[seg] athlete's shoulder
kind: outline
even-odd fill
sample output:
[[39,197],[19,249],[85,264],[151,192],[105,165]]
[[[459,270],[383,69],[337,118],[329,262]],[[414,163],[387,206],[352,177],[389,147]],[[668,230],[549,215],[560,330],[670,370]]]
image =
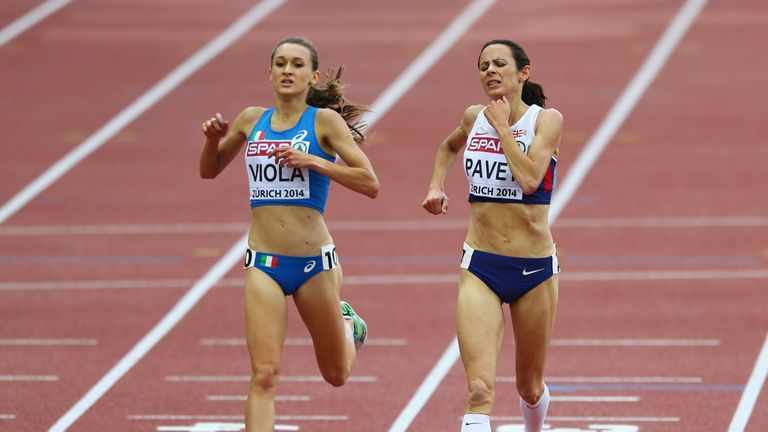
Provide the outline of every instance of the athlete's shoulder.
[[332,109],[328,108],[317,108],[316,119],[321,122],[338,122],[339,120],[343,121],[342,116],[336,111]]
[[485,107],[485,105],[479,104],[475,105],[472,105],[466,108],[464,114],[464,118],[467,119],[471,119],[474,123],[474,121],[478,115],[482,112]]
[[539,119],[546,119],[545,121],[553,122],[558,123],[563,123],[563,115],[557,109],[551,108],[543,108],[539,114]]
[[237,117],[247,122],[252,120],[253,121],[257,121],[267,109],[263,107],[257,107],[251,106],[253,107],[248,107],[243,110]]
[[472,105],[465,109],[462,119],[461,126],[462,129],[468,136],[478,116],[483,110],[486,107],[483,105]]

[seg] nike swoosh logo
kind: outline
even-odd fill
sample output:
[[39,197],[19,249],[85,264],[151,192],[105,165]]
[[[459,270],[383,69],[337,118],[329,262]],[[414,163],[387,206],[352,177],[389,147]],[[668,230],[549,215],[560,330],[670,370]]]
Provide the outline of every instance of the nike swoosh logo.
[[465,423],[465,427],[466,426],[472,425],[483,424],[479,422],[474,422],[472,423]]
[[542,269],[539,269],[531,271],[527,271],[527,269],[525,269],[522,271],[522,275],[525,276],[545,270],[543,269],[545,268],[540,268]]

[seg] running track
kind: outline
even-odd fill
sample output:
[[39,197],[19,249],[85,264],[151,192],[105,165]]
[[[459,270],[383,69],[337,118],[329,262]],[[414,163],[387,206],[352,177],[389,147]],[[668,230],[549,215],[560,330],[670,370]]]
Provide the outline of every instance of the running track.
[[[72,410],[166,315],[231,249],[248,227],[242,173],[235,165],[213,183],[197,178],[201,120],[217,109],[230,119],[247,104],[268,104],[272,97],[264,73],[274,41],[293,32],[307,35],[319,46],[322,65],[346,64],[351,98],[372,104],[466,10],[471,1],[350,3],[288,1],[261,5],[265,14],[255,25],[103,140],[102,144],[1,221],[0,234],[0,431],[37,431],[72,422],[72,431],[239,431],[249,368],[243,343],[241,270],[227,267],[209,280],[217,283],[89,405],[72,417]],[[768,36],[768,9],[757,0],[706,2],[651,83],[630,108],[571,198],[560,195],[554,230],[563,267],[559,316],[546,374],[555,400],[550,408],[550,431],[673,431],[768,430],[765,342],[768,329],[768,206],[763,199],[766,125],[757,102],[768,96],[764,82],[765,58],[752,49]],[[590,144],[685,2],[641,1],[474,2],[482,12],[413,83],[394,98],[391,109],[374,118],[372,146],[367,150],[384,188],[376,201],[334,187],[327,214],[345,269],[344,295],[369,321],[372,341],[361,354],[352,382],[340,390],[321,383],[303,327],[293,312],[277,412],[285,431],[454,431],[463,408],[464,379],[461,364],[448,362],[441,375],[436,364],[453,346],[457,248],[465,233],[465,183],[458,166],[447,185],[452,207],[446,217],[430,218],[420,207],[436,144],[457,124],[464,106],[483,101],[473,64],[482,41],[501,36],[519,40],[532,56],[535,74],[567,121],[559,166],[560,185],[566,185],[580,154]],[[257,4],[249,1],[71,1],[0,47],[0,109],[5,120],[2,145],[0,199],[3,206],[49,168],[86,141]],[[510,337],[500,363],[494,425],[497,432],[519,431]],[[38,5],[31,1],[9,0],[0,4],[0,30]]]

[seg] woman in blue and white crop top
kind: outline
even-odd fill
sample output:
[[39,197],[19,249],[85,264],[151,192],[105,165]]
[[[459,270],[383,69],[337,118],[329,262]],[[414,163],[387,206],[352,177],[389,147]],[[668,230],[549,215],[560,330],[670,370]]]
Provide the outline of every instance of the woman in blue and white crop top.
[[544,363],[556,313],[559,268],[548,223],[549,206],[556,179],[555,170],[562,130],[563,116],[556,110],[543,108],[546,100],[540,85],[530,82],[531,66],[527,55],[519,45],[509,40],[498,39],[487,42],[481,50],[477,65],[483,90],[490,100],[487,105],[473,105],[466,109],[460,124],[439,146],[431,182],[422,205],[430,214],[446,214],[448,199],[444,191],[444,181],[449,169],[463,147],[463,168],[469,183],[470,220],[461,260],[457,321],[458,340],[468,385],[467,406],[461,432],[491,432],[489,415],[493,404],[496,368],[504,327],[503,305],[509,303],[515,336],[517,387],[526,431],[541,431],[549,401],[548,389],[543,381]]
[[[252,218],[245,253],[245,288],[247,339],[252,371],[251,384],[246,409],[246,431],[272,430],[274,426],[274,402],[286,331],[287,297],[291,295],[313,339],[317,363],[326,381],[338,387],[346,382],[356,358],[356,350],[362,347],[367,335],[367,325],[346,302],[340,301],[341,270],[332,238],[323,219],[329,185],[332,180],[351,190],[373,198],[378,194],[379,184],[368,158],[358,146],[365,138],[357,122],[366,108],[351,104],[342,95],[341,69],[323,86],[317,87],[319,79],[317,50],[307,38],[291,37],[279,42],[272,54],[269,78],[276,96],[274,108],[250,107],[242,111],[231,125],[218,114],[203,123],[202,128],[206,138],[200,160],[200,173],[203,178],[215,178],[237,155],[243,147]],[[347,166],[334,163],[339,156]]]

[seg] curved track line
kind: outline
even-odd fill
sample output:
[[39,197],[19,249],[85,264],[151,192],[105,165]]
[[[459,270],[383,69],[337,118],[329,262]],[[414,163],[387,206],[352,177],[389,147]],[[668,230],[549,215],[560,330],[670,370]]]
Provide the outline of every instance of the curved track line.
[[[214,285],[225,276],[229,269],[242,259],[243,246],[248,241],[245,233],[229,250],[182,298],[154,328],[137,343],[122,359],[61,418],[47,432],[64,432],[70,426],[94,404],[175,326]],[[475,0],[393,81],[371,105],[372,112],[365,120],[371,128],[394,103],[404,95],[428,69],[424,64],[431,64],[437,61],[459,38],[494,0]],[[171,87],[164,90],[160,97],[166,94],[182,81],[180,81]],[[0,211],[0,224],[4,221],[2,211]],[[55,181],[65,170],[51,181]],[[112,134],[120,130],[116,127]],[[243,33],[248,29],[244,29],[239,34]],[[272,2],[275,6],[280,3]]]
[[33,9],[4,28],[0,32],[0,47],[7,43],[22,33],[58,10],[71,3],[71,0],[49,0]]
[[745,430],[752,412],[760,394],[765,381],[768,376],[768,335],[767,335],[755,365],[741,398],[729,427],[728,432],[740,432]]
[[[554,224],[563,209],[583,181],[587,174],[609,142],[657,75],[708,0],[688,0],[679,11],[655,46],[652,52],[628,85],[597,130],[580,154],[552,201],[550,212],[550,223]],[[389,430],[389,432],[405,432],[441,382],[459,358],[458,340],[455,336],[442,356],[435,365]]]
[[126,126],[140,116],[198,70],[204,66],[242,36],[266,16],[287,0],[264,0],[247,12],[222,33],[198,51],[130,105],[123,110],[82,143],[72,150],[25,187],[0,208],[0,224],[3,223],[84,159],[99,148]]

